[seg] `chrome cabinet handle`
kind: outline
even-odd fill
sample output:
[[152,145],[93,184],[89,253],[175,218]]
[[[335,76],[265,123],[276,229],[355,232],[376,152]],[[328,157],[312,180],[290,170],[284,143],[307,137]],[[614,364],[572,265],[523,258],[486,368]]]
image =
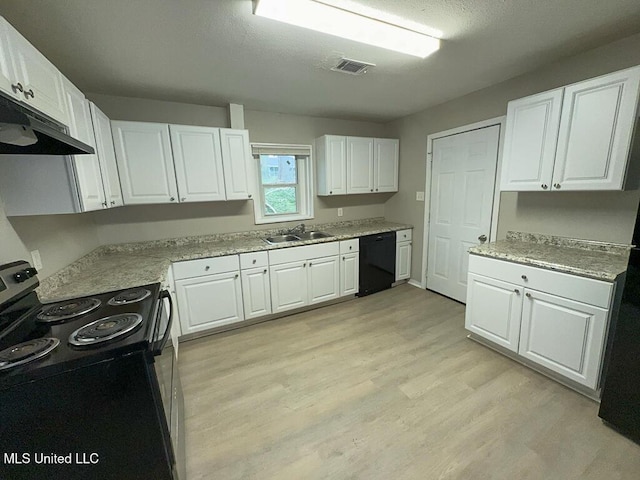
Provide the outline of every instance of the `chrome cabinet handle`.
[[27,100],[29,97],[29,96],[34,99],[35,95],[32,89],[27,90],[29,91],[24,91],[24,95]]
[[206,265],[208,266],[205,266],[205,271],[209,271],[210,270],[210,266]]
[[113,207],[116,203],[115,201],[111,201],[110,203]]
[[334,192],[330,191],[329,194],[332,194]]
[[250,194],[249,193],[248,198],[252,198],[252,195]]
[[372,189],[369,191],[373,192],[375,190]]
[[303,263],[303,268],[306,267],[306,263]]
[[265,275],[267,273],[267,269],[264,269],[263,272]]
[[235,274],[234,278],[236,279],[239,278],[239,274]]
[[378,188],[376,188],[375,190],[377,193],[378,189]]
[[186,197],[182,197],[180,200],[181,202],[185,202],[186,201]]
[[[479,236],[478,239],[481,243],[483,243],[487,241],[487,236],[483,234]],[[405,237],[406,239],[406,234]]]
[[541,187],[546,190],[548,187],[548,185],[546,184],[542,184]]
[[256,264],[257,260],[258,259],[253,259],[252,262],[254,264]]
[[343,261],[346,261],[346,257],[343,256]]
[[175,201],[175,197],[170,197],[170,201],[172,202]]
[[561,188],[561,185],[559,183],[555,183],[557,184],[554,184],[554,188],[559,189]]
[[521,275],[522,280],[527,281],[528,279],[526,275]]
[[515,290],[514,288],[514,292],[518,295],[520,294],[520,290],[516,288]]
[[17,84],[12,84],[11,87],[14,93],[23,92],[24,92],[24,89],[21,83],[19,82],[15,83]]
[[104,202],[102,202],[103,207],[105,207],[105,209],[108,205],[106,201]]
[[527,298],[532,298],[532,295],[531,294],[527,292],[525,295]]

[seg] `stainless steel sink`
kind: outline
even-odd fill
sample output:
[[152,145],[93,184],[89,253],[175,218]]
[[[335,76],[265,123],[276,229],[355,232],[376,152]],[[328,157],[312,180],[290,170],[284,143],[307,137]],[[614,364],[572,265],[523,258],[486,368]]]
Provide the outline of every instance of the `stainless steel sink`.
[[301,239],[299,240],[308,240],[326,238],[331,237],[333,236],[324,232],[316,231],[310,231],[302,233],[296,235]]
[[296,241],[309,240],[319,239],[331,237],[333,236],[324,232],[316,231],[309,231],[304,233],[294,234],[289,234],[275,235],[268,237],[264,238],[264,241],[270,244],[277,244]]

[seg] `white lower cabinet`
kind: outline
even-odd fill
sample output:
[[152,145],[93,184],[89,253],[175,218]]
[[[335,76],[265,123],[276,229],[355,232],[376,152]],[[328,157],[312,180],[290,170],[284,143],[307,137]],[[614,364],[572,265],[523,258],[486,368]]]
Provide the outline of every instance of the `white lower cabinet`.
[[238,256],[233,256],[174,263],[175,282],[182,333],[184,335],[198,332],[244,320],[243,301]]
[[359,238],[340,241],[340,296],[347,296],[357,294],[359,290]]
[[615,284],[606,282],[470,254],[465,327],[471,332],[561,376],[594,391],[598,390],[608,324],[613,306]]
[[411,269],[412,243],[412,229],[407,229],[396,232],[396,269],[395,280],[397,281],[411,278],[410,277]]
[[254,252],[240,255],[240,264],[245,318],[250,319],[260,317],[272,313],[271,299],[271,287],[267,252]]
[[302,307],[308,304],[307,271],[307,263],[305,260],[277,265],[270,266],[272,307],[273,313],[276,313]]
[[309,304],[311,305],[335,299],[340,296],[339,267],[339,256],[328,257],[315,259],[310,260],[308,266],[308,282]]

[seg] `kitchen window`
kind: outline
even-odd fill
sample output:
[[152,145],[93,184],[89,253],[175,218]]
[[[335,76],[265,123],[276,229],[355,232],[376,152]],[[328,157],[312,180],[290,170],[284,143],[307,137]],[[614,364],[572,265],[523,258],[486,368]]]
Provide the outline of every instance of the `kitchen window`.
[[258,174],[257,184],[259,193],[254,206],[256,224],[283,222],[309,219],[313,218],[313,204],[311,156],[311,146],[302,145],[252,144],[252,152],[257,165],[256,170]]

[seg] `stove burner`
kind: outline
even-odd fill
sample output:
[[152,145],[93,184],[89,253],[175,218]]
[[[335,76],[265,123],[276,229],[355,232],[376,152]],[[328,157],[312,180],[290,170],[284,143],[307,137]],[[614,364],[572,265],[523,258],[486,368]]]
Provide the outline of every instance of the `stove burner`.
[[133,303],[138,302],[146,298],[152,294],[149,290],[142,288],[135,288],[120,293],[115,296],[108,301],[108,305],[124,305]]
[[46,307],[36,316],[37,320],[43,322],[56,322],[72,318],[86,314],[96,309],[101,305],[101,301],[95,298],[84,298],[86,299],[71,300]]
[[46,355],[55,349],[60,343],[59,339],[55,338],[42,338],[21,343],[8,348],[0,352],[0,370],[11,368],[17,366],[33,361]]
[[142,316],[135,313],[129,313],[125,314],[120,314],[107,317],[94,321],[78,329],[71,334],[69,338],[69,343],[76,346],[90,346],[128,335],[142,323]]

